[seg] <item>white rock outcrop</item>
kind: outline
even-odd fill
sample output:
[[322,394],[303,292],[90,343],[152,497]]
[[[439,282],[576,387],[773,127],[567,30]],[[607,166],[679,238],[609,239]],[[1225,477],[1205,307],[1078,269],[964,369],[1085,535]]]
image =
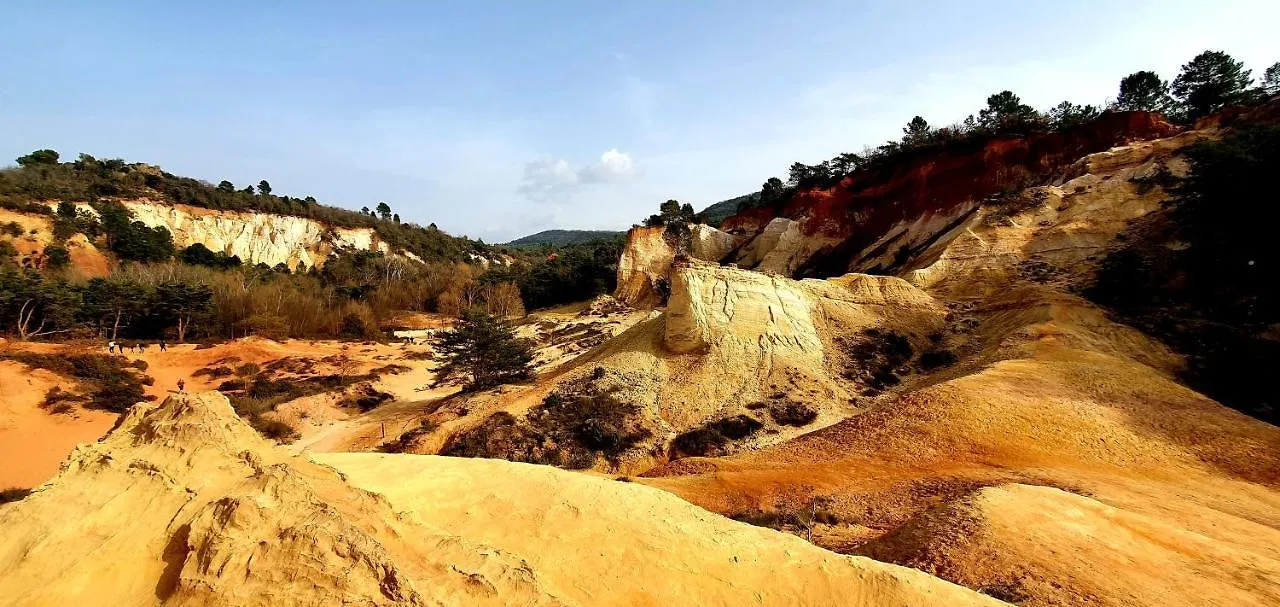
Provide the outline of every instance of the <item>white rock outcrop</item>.
[[389,252],[390,248],[373,229],[336,227],[308,218],[257,212],[224,211],[140,200],[123,202],[137,220],[151,227],[164,226],[173,236],[175,245],[180,249],[200,242],[213,251],[238,256],[246,263],[273,266],[282,263],[294,270],[301,263],[308,267],[321,266],[334,250],[349,247],[361,250]]
[[711,349],[766,350],[769,358],[782,357],[797,365],[821,365],[824,356],[823,327],[829,324],[843,334],[862,327],[894,325],[913,325],[920,331],[932,330],[946,314],[945,309],[927,293],[896,277],[852,274],[825,280],[796,280],[752,271],[694,262],[677,266],[672,273],[672,290],[667,312],[663,338],[664,347],[673,352],[680,353]]
[[681,353],[717,346],[730,346],[730,342],[744,342],[738,345],[754,348],[767,344],[774,350],[784,350],[813,364],[821,364],[823,349],[811,314],[812,299],[799,282],[756,272],[698,265],[673,272],[672,289],[665,328],[664,344],[671,351]]

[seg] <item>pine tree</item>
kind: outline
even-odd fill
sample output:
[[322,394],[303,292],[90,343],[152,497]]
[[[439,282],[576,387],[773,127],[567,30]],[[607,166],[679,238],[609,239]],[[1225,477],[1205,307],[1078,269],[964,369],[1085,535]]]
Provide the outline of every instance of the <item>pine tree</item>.
[[155,289],[155,307],[157,311],[166,316],[174,323],[179,343],[184,341],[193,323],[210,309],[212,302],[212,290],[207,285],[174,281],[169,281],[157,285]]
[[911,147],[927,143],[933,134],[933,130],[924,118],[920,116],[915,116],[903,129],[904,135],[902,139],[903,146],[907,147]]
[[1071,128],[1090,121],[1099,116],[1099,110],[1091,105],[1080,106],[1067,101],[1063,101],[1049,111],[1050,120],[1054,129],[1061,130]]
[[1029,106],[1022,103],[1020,98],[1011,91],[1006,90],[988,97],[987,102],[987,107],[979,112],[979,123],[983,128],[998,132],[1024,132],[1042,127],[1044,119],[1038,112]]
[[1245,70],[1243,64],[1222,51],[1205,51],[1183,65],[1180,73],[1171,86],[1172,93],[1183,105],[1189,118],[1194,119],[1207,115],[1227,105],[1246,100],[1248,88],[1252,81],[1250,70]]
[[433,346],[443,355],[444,364],[436,370],[437,386],[459,375],[469,377],[465,390],[481,390],[504,384],[530,379],[534,373],[532,366],[533,355],[530,343],[526,340],[518,338],[511,327],[502,321],[479,309],[465,310],[460,322],[454,329],[437,334]]
[[1276,62],[1265,70],[1261,85],[1264,93],[1268,95],[1280,94],[1280,62]]
[[1113,107],[1125,111],[1168,111],[1171,102],[1168,92],[1168,83],[1161,79],[1154,71],[1139,71],[1126,76],[1120,81],[1119,94]]

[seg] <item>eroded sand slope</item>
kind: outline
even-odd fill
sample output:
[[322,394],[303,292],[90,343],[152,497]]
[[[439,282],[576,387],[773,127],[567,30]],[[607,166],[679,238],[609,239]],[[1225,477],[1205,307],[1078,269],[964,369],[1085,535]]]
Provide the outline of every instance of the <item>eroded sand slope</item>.
[[796,538],[726,520],[655,489],[555,470],[493,461],[472,461],[408,455],[326,455],[322,465],[265,442],[240,420],[220,393],[203,393],[135,407],[103,441],[78,447],[56,477],[22,501],[0,507],[0,595],[6,605],[332,605],[596,605],[703,604],[830,605],[983,605],[997,601],[913,570],[828,552]]

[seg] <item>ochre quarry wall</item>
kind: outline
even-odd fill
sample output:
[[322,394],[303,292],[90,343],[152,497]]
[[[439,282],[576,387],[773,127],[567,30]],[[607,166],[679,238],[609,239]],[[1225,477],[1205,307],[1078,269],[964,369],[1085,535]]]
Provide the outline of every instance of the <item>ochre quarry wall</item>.
[[175,245],[180,249],[200,242],[213,251],[239,256],[246,263],[273,266],[282,263],[294,270],[300,263],[310,267],[323,265],[328,256],[336,249],[351,247],[356,249],[389,252],[389,247],[371,228],[349,228],[332,226],[307,218],[266,213],[223,211],[145,201],[130,201],[122,203],[134,214],[135,219],[151,227],[164,226],[173,236]]
[[[292,270],[304,264],[308,267],[322,266],[334,251],[345,248],[389,253],[391,249],[373,229],[338,227],[308,218],[268,213],[215,210],[143,199],[120,201],[133,214],[133,218],[150,227],[163,227],[170,231],[178,251],[199,242],[213,251],[237,256],[248,265],[262,263],[272,267],[283,263]],[[17,222],[26,232],[20,237],[0,236],[12,242],[22,264],[37,267],[44,266],[43,250],[52,242],[52,222],[48,216],[0,209],[0,223]],[[71,265],[85,275],[100,276],[110,272],[111,264],[106,255],[82,235],[77,234],[67,241],[67,248],[71,256]],[[473,261],[487,265],[491,260],[473,255]],[[78,208],[93,212],[89,204],[77,204]]]
[[[621,301],[636,307],[648,307],[659,305],[662,300],[659,283],[669,276],[677,252],[664,236],[665,226],[644,226],[634,228],[629,231],[626,245],[620,257],[617,272],[617,285],[614,296]],[[735,248],[733,236],[706,225],[698,224],[690,226],[692,234],[689,254],[692,258],[712,262],[720,262]]]
[[[798,190],[781,210],[765,207],[750,209],[726,219],[721,228],[747,243],[743,250],[752,249],[751,241],[757,238],[777,238],[789,230],[796,233],[780,240],[787,244],[786,263],[774,263],[771,269],[802,277],[839,275],[848,272],[887,272],[968,217],[983,199],[998,193],[1049,181],[1081,157],[1135,141],[1171,136],[1179,130],[1157,114],[1142,112],[1113,112],[1073,130],[1015,138],[1001,138],[945,150],[927,150],[880,170],[851,175],[832,188]],[[763,264],[773,246],[756,247],[741,265]],[[799,225],[775,225],[778,218],[787,218]]]

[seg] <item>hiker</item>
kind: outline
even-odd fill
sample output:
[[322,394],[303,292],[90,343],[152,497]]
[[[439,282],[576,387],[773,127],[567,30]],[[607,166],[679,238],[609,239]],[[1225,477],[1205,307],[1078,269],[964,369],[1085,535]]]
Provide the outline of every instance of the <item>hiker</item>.
[[162,352],[168,351],[167,350],[166,342],[163,339],[159,341],[159,350]]
[[185,381],[184,380],[180,378],[177,382],[178,391],[183,393],[185,385]]
[[116,343],[113,341],[109,341],[108,346],[108,350],[109,354],[113,354],[115,353]]
[[146,348],[147,348],[147,344],[143,343],[139,343],[141,344],[138,344],[139,353],[141,353],[145,354]]

